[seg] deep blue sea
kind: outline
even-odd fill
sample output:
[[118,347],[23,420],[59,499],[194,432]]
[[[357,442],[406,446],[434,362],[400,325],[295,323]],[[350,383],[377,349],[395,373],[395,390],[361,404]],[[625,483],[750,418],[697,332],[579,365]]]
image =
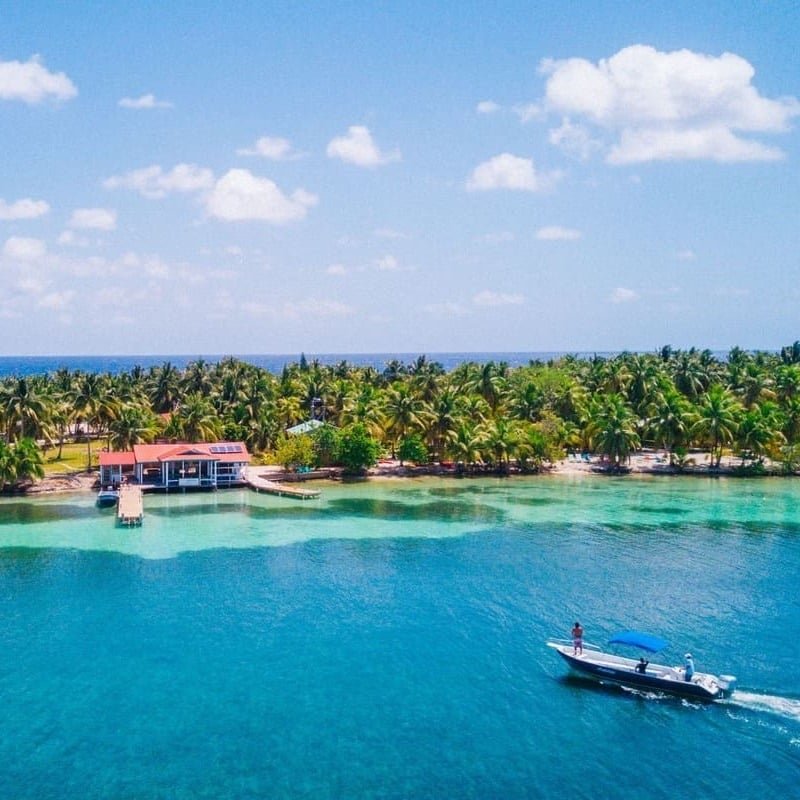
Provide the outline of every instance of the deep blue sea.
[[[72,798],[588,798],[694,798],[736,800],[796,797],[800,778],[800,593],[800,508],[797,482],[781,480],[542,478],[505,480],[430,479],[323,485],[320,501],[304,502],[238,491],[146,497],[143,527],[123,530],[85,494],[0,500],[0,797],[36,800]],[[741,688],[732,701],[708,706],[569,680],[559,657],[544,645],[548,636],[565,636],[577,617],[591,642],[603,643],[618,629],[633,627],[663,636],[672,642],[663,658],[675,664],[690,649],[700,670],[735,673]]]
[[[91,372],[116,374],[128,371],[137,366],[147,368],[168,362],[182,370],[188,363],[201,359],[210,364],[217,363],[228,356],[217,354],[173,355],[134,355],[128,356],[110,355],[88,356],[0,356],[0,378],[11,375],[21,376],[35,374],[51,373],[61,368]],[[500,352],[466,353],[436,353],[426,354],[427,360],[441,363],[448,371],[467,361],[482,363],[490,361],[505,361],[511,366],[527,365],[531,359],[545,361],[567,355],[567,352]],[[420,353],[306,354],[306,358],[310,362],[315,359],[324,365],[335,365],[344,360],[353,365],[374,367],[380,371],[391,361],[395,359],[407,364],[417,359]],[[299,362],[301,353],[291,354],[233,355],[238,359],[266,369],[274,373],[280,373],[285,365]],[[596,353],[572,353],[579,356],[590,357]],[[614,354],[597,352],[598,357]]]

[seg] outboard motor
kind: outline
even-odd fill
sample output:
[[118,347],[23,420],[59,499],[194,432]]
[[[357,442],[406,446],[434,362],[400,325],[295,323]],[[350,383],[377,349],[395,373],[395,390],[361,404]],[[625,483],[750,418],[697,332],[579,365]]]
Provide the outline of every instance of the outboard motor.
[[719,675],[720,683],[720,689],[726,697],[731,695],[735,691],[737,684],[737,680],[736,676],[730,675]]

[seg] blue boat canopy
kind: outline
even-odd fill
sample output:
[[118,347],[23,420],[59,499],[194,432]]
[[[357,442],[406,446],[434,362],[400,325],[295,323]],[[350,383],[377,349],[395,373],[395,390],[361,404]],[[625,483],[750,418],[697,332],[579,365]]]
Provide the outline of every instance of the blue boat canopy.
[[635,631],[624,631],[614,635],[610,640],[610,644],[622,644],[632,646],[654,653],[664,649],[668,646],[668,642],[658,637],[644,633]]

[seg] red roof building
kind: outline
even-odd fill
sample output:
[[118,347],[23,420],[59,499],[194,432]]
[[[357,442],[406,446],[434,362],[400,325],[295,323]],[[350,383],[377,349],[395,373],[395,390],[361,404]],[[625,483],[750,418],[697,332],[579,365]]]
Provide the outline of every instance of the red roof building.
[[179,488],[213,488],[243,483],[243,469],[250,463],[250,455],[244,442],[216,442],[212,443],[144,444],[134,445],[133,451],[104,452],[100,453],[100,480],[102,485],[118,484],[127,479],[143,485],[166,489]]

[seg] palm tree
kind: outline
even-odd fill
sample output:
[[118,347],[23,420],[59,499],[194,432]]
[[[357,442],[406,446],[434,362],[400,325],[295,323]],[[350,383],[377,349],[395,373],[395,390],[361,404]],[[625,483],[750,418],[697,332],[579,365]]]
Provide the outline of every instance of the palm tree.
[[13,453],[16,473],[15,482],[23,482],[35,478],[40,479],[44,477],[44,471],[42,455],[35,441],[32,438],[26,437],[19,440],[14,447]]
[[87,455],[87,470],[92,468],[91,443],[92,426],[97,425],[104,394],[102,382],[100,376],[95,373],[81,373],[77,378],[73,387],[73,393],[71,398],[74,417],[77,423],[85,423],[86,427]]
[[501,417],[486,423],[480,430],[481,440],[481,451],[495,467],[508,473],[511,458],[516,456],[519,443],[519,436],[515,425]]
[[732,442],[737,431],[741,408],[738,402],[731,392],[720,384],[714,384],[709,389],[697,408],[697,418],[690,430],[690,435],[701,437],[710,444],[711,452],[711,465],[718,468],[720,464],[723,446]]
[[209,399],[198,393],[192,393],[187,396],[181,404],[174,416],[184,439],[189,442],[214,441],[220,437],[222,430],[221,421]]
[[657,397],[650,405],[648,422],[657,440],[669,453],[670,465],[674,463],[674,454],[675,448],[684,442],[690,426],[690,415],[691,407],[685,396],[672,387]]
[[38,394],[32,380],[25,377],[12,380],[8,385],[3,386],[0,395],[0,402],[2,406],[2,412],[6,425],[8,441],[12,442],[19,438],[37,435],[46,419],[47,403],[45,399]]
[[383,413],[386,421],[386,429],[392,439],[392,453],[394,453],[397,442],[411,432],[420,432],[424,431],[429,412],[421,398],[415,395],[408,383],[397,383],[386,390]]
[[767,402],[759,406],[757,405],[744,412],[739,423],[737,431],[737,444],[741,448],[742,464],[747,460],[748,456],[752,458],[762,458],[772,452],[776,452],[780,445],[785,444],[786,439],[781,430],[782,419],[777,407],[774,403]]
[[120,412],[117,418],[110,424],[111,446],[117,450],[129,450],[136,444],[151,442],[155,436],[157,429],[156,419],[149,409],[135,406],[126,406]]
[[588,428],[590,439],[595,449],[609,458],[615,468],[629,461],[631,453],[640,447],[640,438],[637,428],[637,419],[631,408],[620,394],[614,393],[598,400],[592,410]]

